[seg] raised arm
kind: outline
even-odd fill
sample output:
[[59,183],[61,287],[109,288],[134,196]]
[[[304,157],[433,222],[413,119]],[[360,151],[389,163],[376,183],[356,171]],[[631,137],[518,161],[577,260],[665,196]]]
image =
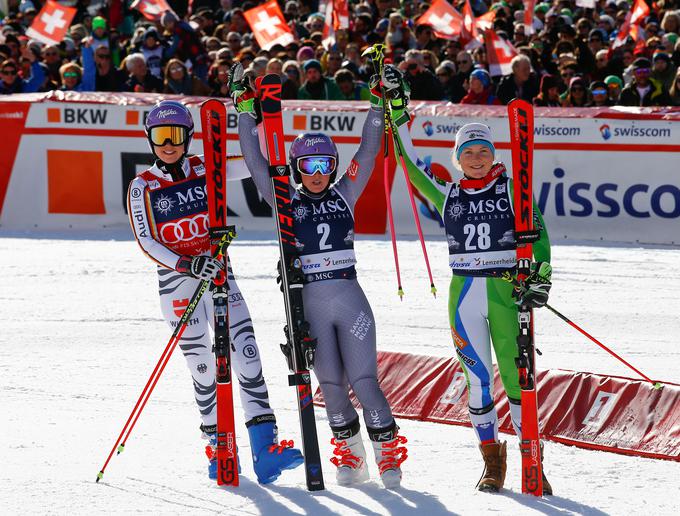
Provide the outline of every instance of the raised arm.
[[238,117],[238,127],[241,150],[245,163],[256,186],[260,194],[267,203],[271,206],[273,205],[273,193],[269,173],[268,162],[261,152],[256,121],[252,113],[246,112],[241,112]]
[[384,132],[384,112],[382,106],[374,104],[372,99],[372,104],[364,123],[359,147],[350,164],[347,171],[339,181],[337,187],[343,195],[352,210],[369,180],[375,164],[376,157],[379,151]]

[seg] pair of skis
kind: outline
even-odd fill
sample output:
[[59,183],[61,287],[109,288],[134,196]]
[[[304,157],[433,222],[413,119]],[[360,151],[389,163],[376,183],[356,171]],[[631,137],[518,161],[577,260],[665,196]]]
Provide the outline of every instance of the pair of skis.
[[[302,295],[304,276],[296,248],[290,194],[290,173],[286,158],[281,105],[281,81],[280,76],[271,74],[257,79],[255,87],[261,111],[270,174],[275,201],[274,208],[280,255],[280,268],[286,317],[286,343],[281,345],[290,371],[289,385],[296,387],[307,487],[309,491],[324,490],[324,485],[314,411],[310,369],[313,365],[316,342],[309,334],[309,325],[305,320]],[[217,430],[218,484],[239,485],[235,453],[235,440],[228,332],[227,289],[217,283],[213,294],[215,309],[215,348],[217,364],[217,403],[218,417]],[[208,195],[211,238],[219,239],[226,229],[226,197],[225,167],[226,145],[226,107],[222,102],[212,99],[203,104],[201,110]]]

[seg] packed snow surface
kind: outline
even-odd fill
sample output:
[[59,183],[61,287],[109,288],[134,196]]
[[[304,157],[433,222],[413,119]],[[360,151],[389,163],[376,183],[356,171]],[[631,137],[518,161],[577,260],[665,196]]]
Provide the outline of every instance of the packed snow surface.
[[[327,490],[307,493],[302,468],[284,473],[274,485],[261,486],[255,481],[239,398],[235,397],[238,439],[243,469],[240,488],[221,488],[209,481],[190,376],[179,351],[171,359],[122,455],[114,456],[101,483],[94,479],[172,332],[161,319],[154,265],[125,232],[102,235],[0,235],[0,298],[3,326],[0,332],[0,384],[2,391],[0,466],[0,504],[2,514],[257,514],[278,515],[413,514],[432,516],[443,514],[680,514],[680,465],[675,462],[636,458],[547,443],[545,467],[556,495],[539,500],[521,494],[517,440],[510,435],[506,488],[497,496],[473,490],[483,467],[472,429],[404,420],[398,422],[408,440],[409,458],[403,465],[403,487],[394,491],[385,490],[377,477],[377,468],[369,455],[372,481],[351,489],[337,486],[330,461],[330,433],[323,409],[316,409]],[[601,339],[653,379],[680,382],[680,276],[677,272],[680,253],[677,249],[579,245],[554,245],[551,304]],[[359,279],[374,309],[380,349],[451,357],[452,351],[446,308],[448,277],[445,241],[427,241],[439,296],[431,297],[418,241],[400,241],[399,250],[406,297],[398,299],[390,241],[361,238],[356,242]],[[240,287],[249,305],[282,438],[301,440],[293,389],[287,386],[287,369],[279,349],[284,321],[283,303],[273,276],[278,250],[269,236],[245,234],[229,248]],[[631,376],[630,371],[544,309],[536,312],[536,339],[543,352],[538,366]]]

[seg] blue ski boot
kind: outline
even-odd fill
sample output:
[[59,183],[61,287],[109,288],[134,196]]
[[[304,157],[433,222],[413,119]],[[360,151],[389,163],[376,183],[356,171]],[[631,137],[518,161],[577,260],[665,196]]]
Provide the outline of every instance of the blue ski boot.
[[[209,460],[208,475],[211,480],[217,480],[217,452],[216,425],[204,426],[206,425],[201,425],[201,429],[203,432],[203,437],[209,441],[205,448],[205,453]],[[237,458],[238,472],[240,475],[241,471],[240,462],[238,458],[238,449],[237,451]]]
[[250,439],[254,470],[260,484],[267,484],[276,480],[283,470],[293,469],[304,462],[303,456],[299,449],[293,448],[293,441],[282,440],[280,445],[277,436],[278,432],[273,415],[265,415],[253,419],[246,424]]

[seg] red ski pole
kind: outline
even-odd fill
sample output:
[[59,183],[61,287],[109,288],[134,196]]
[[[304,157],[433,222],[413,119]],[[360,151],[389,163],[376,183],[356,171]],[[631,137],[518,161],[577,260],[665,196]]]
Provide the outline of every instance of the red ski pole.
[[655,382],[601,342],[564,315],[548,304],[544,305],[558,317],[596,344],[604,350],[624,364],[639,375],[644,379],[652,384],[655,389],[659,389],[663,387],[661,383]]

